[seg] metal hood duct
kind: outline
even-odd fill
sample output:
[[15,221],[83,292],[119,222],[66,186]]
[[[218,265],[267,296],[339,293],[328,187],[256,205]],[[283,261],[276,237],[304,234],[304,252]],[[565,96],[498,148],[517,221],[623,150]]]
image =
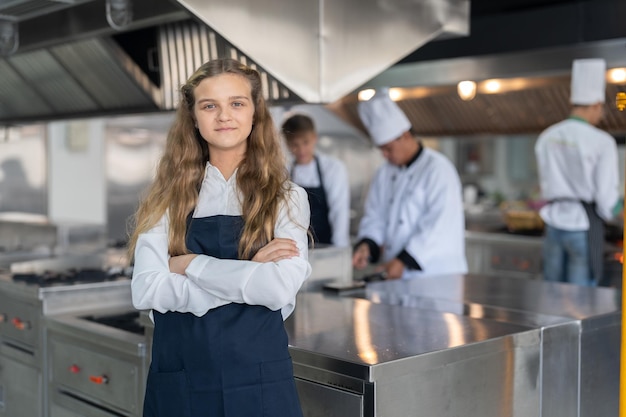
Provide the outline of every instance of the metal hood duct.
[[105,12],[105,0],[70,1],[18,0],[0,4],[0,20],[19,23],[20,41],[18,51],[0,57],[0,124],[7,125],[58,119],[174,110],[177,104],[179,87],[197,67],[207,60],[226,56],[238,58],[257,68],[261,73],[265,98],[275,103],[285,100],[302,101],[262,68],[212,30],[189,14],[185,9],[169,0],[134,0],[133,20],[125,31],[112,28]]
[[180,4],[263,67],[302,99],[311,103],[324,103],[333,102],[389,67],[408,54],[429,41],[456,36],[463,36],[469,33],[470,0],[464,0],[290,0],[177,0]]

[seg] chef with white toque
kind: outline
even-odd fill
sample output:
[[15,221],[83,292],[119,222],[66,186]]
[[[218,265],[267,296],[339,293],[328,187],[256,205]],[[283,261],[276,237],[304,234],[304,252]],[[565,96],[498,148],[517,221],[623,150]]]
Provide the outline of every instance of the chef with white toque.
[[571,111],[568,118],[549,127],[539,135],[535,148],[542,198],[549,202],[539,212],[545,224],[543,252],[543,274],[545,280],[567,282],[586,286],[598,284],[602,280],[604,248],[604,222],[612,219],[621,212],[619,193],[618,159],[616,141],[612,136],[596,127],[603,119],[605,102],[605,78],[606,64],[604,59],[576,59],[572,65],[571,92]]
[[412,136],[410,121],[400,107],[390,99],[387,89],[382,89],[368,101],[359,103],[358,111],[361,119],[375,145],[379,148],[387,162],[382,165],[375,174],[368,193],[353,255],[353,266],[357,269],[363,269],[371,263],[381,263],[377,268],[387,279],[412,278],[423,275],[460,274],[467,272],[464,236],[465,228],[461,184],[456,168],[444,155],[432,149],[426,148]]

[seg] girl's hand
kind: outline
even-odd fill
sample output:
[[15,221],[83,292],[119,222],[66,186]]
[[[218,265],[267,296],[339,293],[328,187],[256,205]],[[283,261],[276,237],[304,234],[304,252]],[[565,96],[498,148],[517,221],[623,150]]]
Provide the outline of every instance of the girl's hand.
[[175,256],[169,258],[169,267],[171,272],[176,273],[183,275],[185,274],[185,271],[189,264],[197,255],[195,254],[187,254],[183,255]]
[[284,259],[288,259],[299,255],[299,251],[295,240],[284,238],[275,238],[259,250],[252,259],[252,261],[261,262],[276,262]]

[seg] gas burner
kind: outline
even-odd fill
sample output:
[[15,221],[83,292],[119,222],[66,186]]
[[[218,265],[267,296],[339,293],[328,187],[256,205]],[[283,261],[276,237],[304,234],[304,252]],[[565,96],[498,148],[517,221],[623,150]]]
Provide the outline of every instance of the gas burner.
[[119,314],[105,315],[93,315],[81,316],[82,319],[115,328],[137,334],[144,334],[144,327],[140,322],[140,312],[132,310],[132,311]]
[[126,275],[123,270],[84,269],[72,269],[64,271],[46,271],[42,273],[15,273],[11,276],[14,282],[23,282],[27,284],[43,287],[66,285],[71,285],[93,283],[109,281],[115,281],[125,279],[129,279],[130,275]]

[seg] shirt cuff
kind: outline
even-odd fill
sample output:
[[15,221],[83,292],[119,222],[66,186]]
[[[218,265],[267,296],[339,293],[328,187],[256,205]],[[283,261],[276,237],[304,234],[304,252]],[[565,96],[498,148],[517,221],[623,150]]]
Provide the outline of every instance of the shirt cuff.
[[406,250],[402,250],[396,257],[398,259],[409,269],[414,270],[422,270],[420,265],[418,263]]

